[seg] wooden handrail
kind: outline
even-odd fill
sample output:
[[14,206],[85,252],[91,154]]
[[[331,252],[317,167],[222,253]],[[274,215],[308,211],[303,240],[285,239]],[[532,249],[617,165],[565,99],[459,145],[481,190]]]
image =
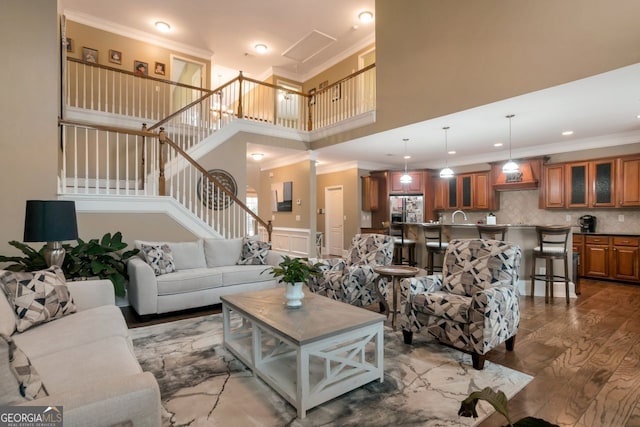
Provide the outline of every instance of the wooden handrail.
[[224,88],[234,83],[240,77],[237,77],[216,89],[206,94],[176,111],[153,125],[148,129],[151,130],[156,129],[169,122],[170,120],[186,111],[192,107],[200,103],[213,95],[217,93],[221,93]]
[[253,218],[264,227],[268,230],[268,240],[271,241],[271,230],[272,228],[271,221],[266,222],[258,216],[220,182],[189,155],[173,141],[169,138],[163,130],[161,130],[158,135],[161,143],[166,143],[176,150],[180,155],[218,187],[223,191],[223,193],[237,204]]
[[371,69],[375,68],[376,64],[374,63],[355,72],[322,89],[317,91],[315,95],[317,95],[323,92],[326,92],[330,90],[335,86],[339,85],[348,80],[352,79],[358,75],[363,73]]
[[118,72],[129,75],[134,77],[146,79],[158,82],[172,85],[188,89],[197,90],[204,92],[210,92],[210,90],[205,88],[189,85],[165,79],[162,79],[150,76],[142,76],[138,75],[133,72],[105,65],[88,62],[75,58],[67,57],[67,61],[77,63],[115,72]]
[[139,131],[130,129],[116,127],[96,124],[92,123],[72,120],[63,119],[59,119],[58,122],[59,125],[75,126],[104,131],[117,133],[121,133],[138,136],[155,138],[158,137],[158,133],[143,130]]

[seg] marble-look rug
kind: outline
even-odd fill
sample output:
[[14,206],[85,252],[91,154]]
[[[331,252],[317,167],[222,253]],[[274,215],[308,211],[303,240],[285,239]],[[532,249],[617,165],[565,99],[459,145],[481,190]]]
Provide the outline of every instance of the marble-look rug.
[[487,361],[483,372],[472,369],[470,356],[430,341],[420,334],[414,334],[414,345],[404,345],[401,332],[385,326],[384,361],[384,382],[375,381],[309,410],[304,420],[296,419],[296,410],[223,347],[222,315],[210,315],[130,330],[136,354],[144,370],[152,372],[158,380],[162,397],[164,426],[398,426],[475,426],[494,411],[485,401],[478,405],[479,419],[459,417],[457,413],[461,402],[470,392],[482,389],[487,386],[502,390],[510,399],[533,378],[528,375]]

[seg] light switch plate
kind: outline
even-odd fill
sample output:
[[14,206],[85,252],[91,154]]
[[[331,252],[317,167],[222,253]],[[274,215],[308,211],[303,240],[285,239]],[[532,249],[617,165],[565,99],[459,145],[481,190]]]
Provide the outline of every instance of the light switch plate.
[[620,222],[624,222],[624,216],[625,215],[621,214],[619,215],[618,216],[618,221]]

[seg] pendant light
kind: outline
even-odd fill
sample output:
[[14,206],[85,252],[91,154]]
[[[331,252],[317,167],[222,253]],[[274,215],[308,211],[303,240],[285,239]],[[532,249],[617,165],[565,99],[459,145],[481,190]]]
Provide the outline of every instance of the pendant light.
[[410,157],[407,153],[407,144],[408,138],[403,138],[404,144],[404,159],[405,161],[404,174],[401,176],[400,181],[402,184],[407,184],[412,182],[412,177],[408,174],[407,167],[407,162]]
[[519,165],[512,160],[512,136],[511,119],[516,116],[514,114],[510,114],[505,117],[509,119],[509,161],[504,165],[502,169],[503,173],[514,173],[519,171]]
[[445,136],[445,168],[443,168],[440,172],[440,177],[443,178],[450,178],[454,176],[454,173],[452,169],[448,167],[448,142],[447,135],[448,129],[450,129],[451,128],[447,126],[442,128],[444,130]]

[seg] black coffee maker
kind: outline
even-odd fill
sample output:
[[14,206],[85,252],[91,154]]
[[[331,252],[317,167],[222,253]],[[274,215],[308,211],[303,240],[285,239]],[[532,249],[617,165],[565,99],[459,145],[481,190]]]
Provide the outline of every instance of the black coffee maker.
[[596,217],[591,215],[582,215],[578,220],[578,224],[579,224],[581,228],[581,232],[585,233],[588,232],[595,232],[596,228]]

